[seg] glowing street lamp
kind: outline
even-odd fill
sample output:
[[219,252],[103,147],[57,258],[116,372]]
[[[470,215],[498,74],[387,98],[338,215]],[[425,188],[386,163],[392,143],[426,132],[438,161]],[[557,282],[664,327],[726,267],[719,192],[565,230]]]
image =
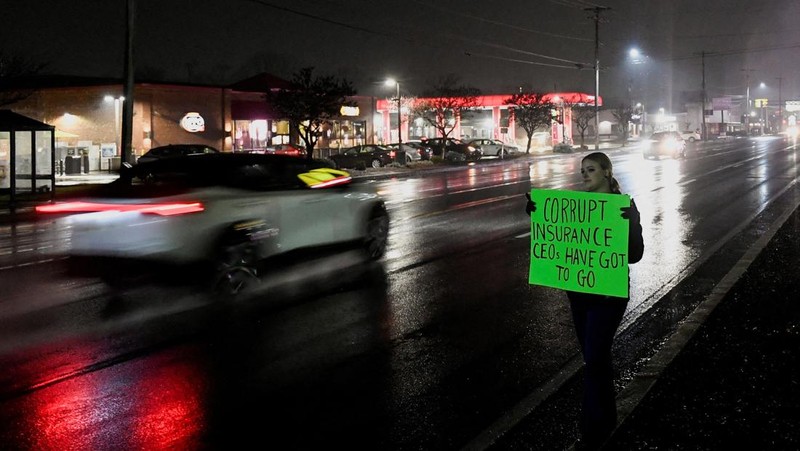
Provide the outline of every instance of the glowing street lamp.
[[390,78],[385,81],[386,86],[396,86],[397,115],[398,127],[398,152],[397,157],[398,163],[402,164],[406,164],[406,157],[405,153],[403,149],[402,140],[402,124],[401,107],[400,84],[397,80]]

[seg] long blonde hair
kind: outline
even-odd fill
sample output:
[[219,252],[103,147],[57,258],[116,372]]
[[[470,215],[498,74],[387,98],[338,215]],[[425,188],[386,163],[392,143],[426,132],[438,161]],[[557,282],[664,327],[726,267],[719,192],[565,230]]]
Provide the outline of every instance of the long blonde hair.
[[621,188],[619,183],[613,176],[613,166],[609,157],[604,152],[594,152],[585,156],[582,161],[591,160],[599,164],[601,169],[605,170],[609,173],[607,177],[609,181],[610,190],[614,193],[621,194]]

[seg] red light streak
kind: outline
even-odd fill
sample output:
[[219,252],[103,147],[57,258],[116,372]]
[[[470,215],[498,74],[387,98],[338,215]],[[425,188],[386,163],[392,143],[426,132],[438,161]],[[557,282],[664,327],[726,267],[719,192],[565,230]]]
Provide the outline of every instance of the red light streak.
[[203,204],[198,202],[188,203],[148,204],[112,204],[88,202],[68,202],[58,204],[37,206],[35,209],[37,213],[74,213],[97,212],[138,212],[144,214],[153,214],[163,216],[168,216],[200,212],[205,210]]

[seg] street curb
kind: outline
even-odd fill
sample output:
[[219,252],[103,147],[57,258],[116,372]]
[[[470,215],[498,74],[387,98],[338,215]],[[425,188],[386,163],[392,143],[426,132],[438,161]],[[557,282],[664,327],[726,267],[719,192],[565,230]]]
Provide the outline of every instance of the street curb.
[[618,421],[614,433],[618,430],[659,379],[664,371],[687,344],[724,298],[786,222],[800,206],[800,199],[778,217],[766,232],[762,234],[756,242],[751,245],[745,253],[715,287],[705,300],[701,302],[687,318],[679,325],[677,329],[642,369],[621,391],[617,397]]

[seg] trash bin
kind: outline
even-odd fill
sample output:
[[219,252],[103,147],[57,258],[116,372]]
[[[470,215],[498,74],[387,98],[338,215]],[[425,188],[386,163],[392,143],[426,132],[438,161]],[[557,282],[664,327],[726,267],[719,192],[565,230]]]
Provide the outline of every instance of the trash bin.
[[70,175],[81,174],[82,158],[79,156],[65,156],[65,165],[64,170],[65,174]]
[[89,172],[90,167],[89,162],[89,156],[87,155],[82,155],[82,166],[83,172],[88,174]]

